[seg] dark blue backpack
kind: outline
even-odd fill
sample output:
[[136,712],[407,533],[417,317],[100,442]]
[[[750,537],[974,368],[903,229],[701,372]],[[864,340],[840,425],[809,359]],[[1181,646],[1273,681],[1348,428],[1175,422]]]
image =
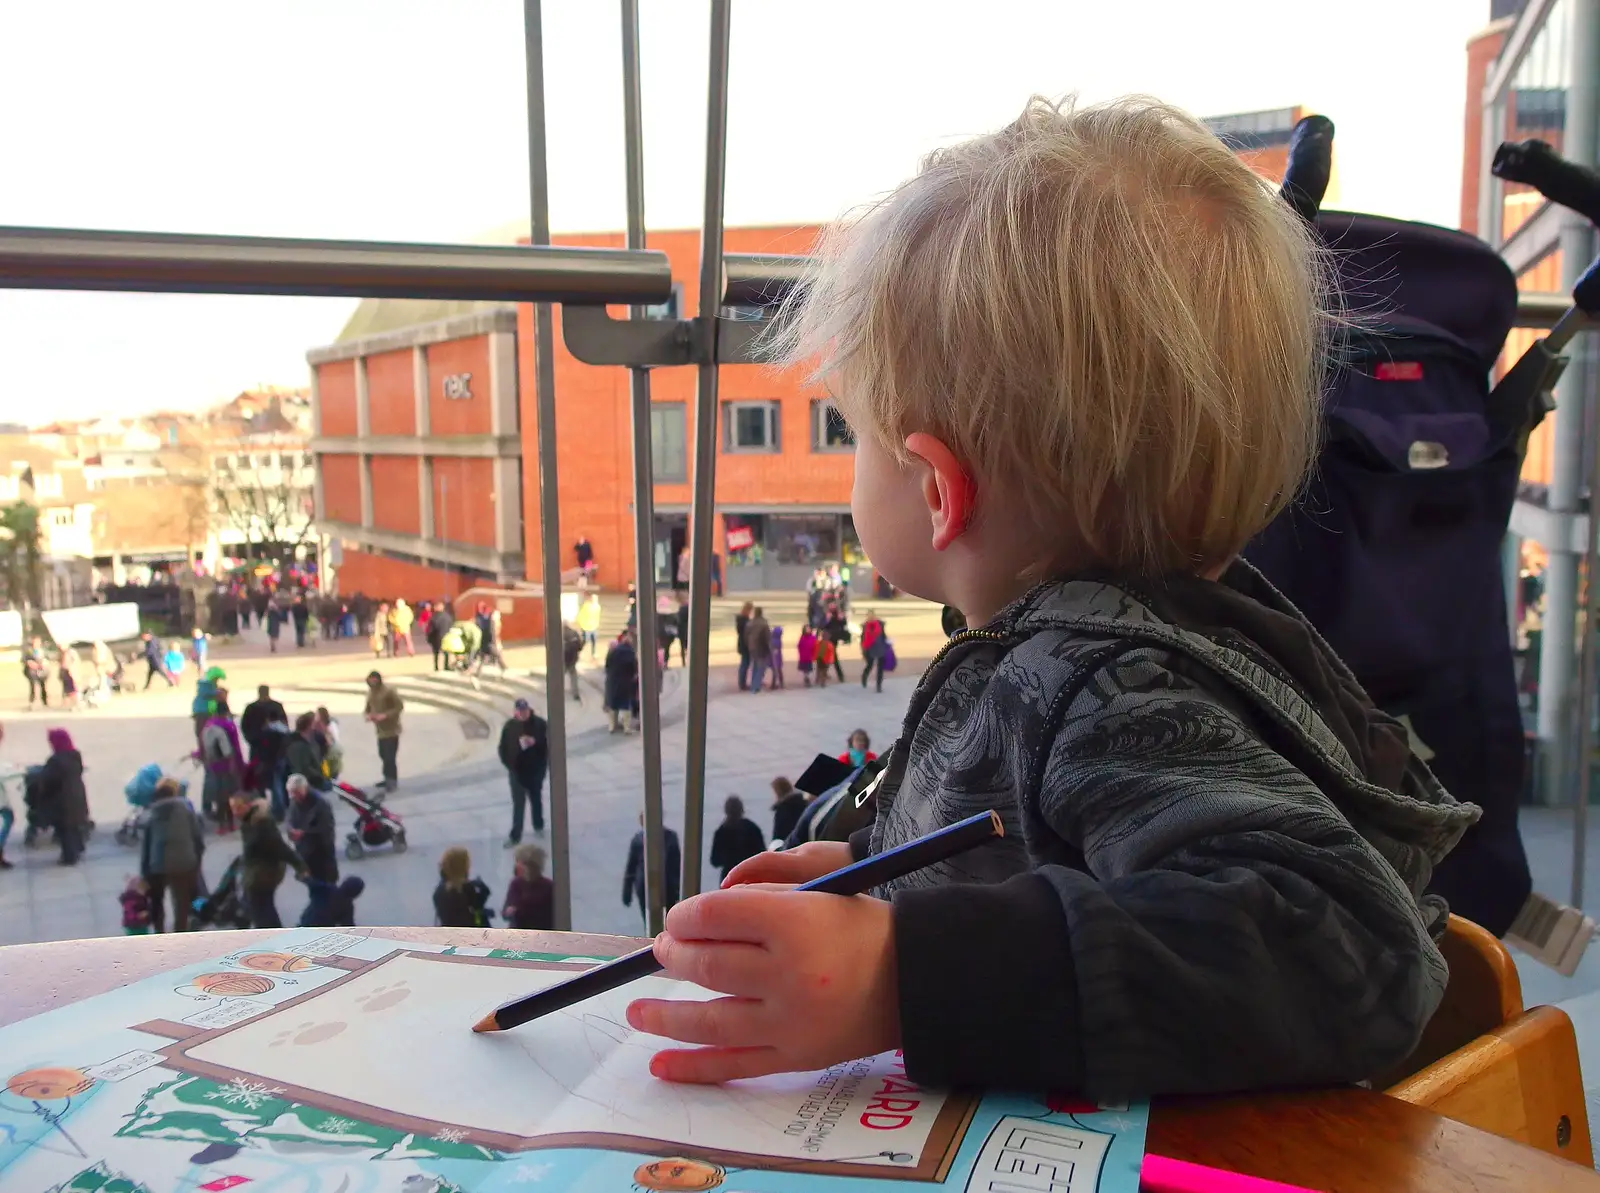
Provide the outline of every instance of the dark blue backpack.
[[1322,211],[1314,225],[1336,256],[1341,285],[1357,327],[1340,338],[1325,400],[1325,441],[1313,476],[1299,499],[1248,546],[1245,556],[1299,607],[1340,654],[1381,709],[1408,720],[1423,756],[1452,795],[1482,806],[1485,815],[1437,870],[1432,887],[1458,912],[1500,935],[1509,928],[1532,886],[1516,823],[1524,763],[1524,738],[1509,637],[1501,551],[1514,501],[1527,434],[1545,412],[1540,395],[1502,387],[1491,396],[1489,374],[1516,316],[1517,290],[1511,270],[1486,244],[1459,231],[1365,215]]

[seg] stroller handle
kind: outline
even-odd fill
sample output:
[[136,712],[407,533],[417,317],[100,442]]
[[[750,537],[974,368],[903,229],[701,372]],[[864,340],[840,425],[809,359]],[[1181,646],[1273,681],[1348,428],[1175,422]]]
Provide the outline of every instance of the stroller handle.
[[[1496,152],[1491,168],[1492,173],[1503,180],[1531,186],[1548,200],[1578,213],[1600,228],[1600,172],[1565,159],[1544,141],[1534,140],[1502,143]],[[1600,257],[1579,278],[1572,291],[1574,303],[1581,315],[1575,318],[1586,323],[1600,318]],[[1558,351],[1579,328],[1578,323],[1569,321],[1566,327],[1558,326],[1563,335],[1550,337],[1560,341],[1551,348]]]
[[1600,225],[1600,172],[1565,159],[1544,141],[1535,139],[1519,142],[1504,142],[1496,151],[1491,168],[1493,175],[1503,180],[1531,186],[1547,199],[1582,215],[1593,223]]
[[1288,160],[1280,190],[1280,197],[1308,224],[1315,220],[1331,179],[1333,142],[1335,133],[1334,123],[1326,116],[1310,115],[1298,122],[1293,132],[1288,152]]

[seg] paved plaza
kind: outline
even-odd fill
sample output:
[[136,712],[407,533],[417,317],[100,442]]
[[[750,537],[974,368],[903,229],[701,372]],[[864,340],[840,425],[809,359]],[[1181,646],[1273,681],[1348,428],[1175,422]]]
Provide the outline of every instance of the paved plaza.
[[[378,761],[370,728],[361,720],[362,677],[376,664],[406,693],[400,790],[387,805],[405,819],[410,849],[340,862],[343,874],[360,874],[368,885],[358,904],[358,922],[370,925],[432,925],[436,863],[444,847],[464,845],[498,908],[511,873],[510,853],[503,848],[511,807],[505,774],[494,755],[495,739],[516,695],[526,695],[545,712],[542,648],[514,648],[504,679],[490,671],[476,687],[462,676],[434,677],[429,657],[378,661],[349,640],[271,656],[253,630],[237,643],[217,646],[212,659],[228,670],[232,706],[237,714],[265,681],[293,715],[319,704],[328,706],[342,724],[348,781],[363,787],[377,779]],[[0,714],[6,733],[0,759],[19,765],[43,760],[47,728],[65,725],[83,754],[96,831],[79,866],[60,867],[54,848],[22,848],[22,809],[6,855],[16,867],[0,874],[0,944],[120,933],[118,895],[137,865],[137,849],[117,845],[111,834],[127,813],[121,787],[139,766],[155,760],[175,774],[199,776],[179,759],[192,747],[192,673],[178,690],[167,691],[161,683],[92,711],[29,713],[15,666],[0,676]],[[789,688],[752,695],[736,690],[732,625],[740,600],[719,599],[714,608],[707,761],[705,850],[727,795],[739,794],[756,823],[770,828],[770,779],[781,774],[795,779],[818,751],[840,752],[851,729],[865,728],[879,747],[894,738],[922,665],[942,641],[937,607],[906,599],[876,603],[903,662],[878,693],[861,688],[859,649],[845,647],[846,683],[819,690],[802,688],[794,666],[792,642],[803,619],[803,597],[765,595],[768,619],[786,626]],[[582,704],[567,700],[573,928],[636,935],[641,929],[640,912],[621,903],[623,867],[643,800],[642,738],[608,734],[600,704],[601,669],[586,658],[580,674]],[[663,787],[666,824],[683,834],[686,678],[675,651],[663,694]],[[213,881],[237,852],[237,837],[209,837],[204,872]],[[299,916],[304,890],[290,878],[279,890],[278,905],[287,924]],[[601,638],[621,627],[622,603],[608,600]],[[335,802],[341,844],[353,817]],[[142,684],[143,664],[128,669]],[[705,883],[716,881],[707,859]],[[526,832],[524,841],[549,842]]]

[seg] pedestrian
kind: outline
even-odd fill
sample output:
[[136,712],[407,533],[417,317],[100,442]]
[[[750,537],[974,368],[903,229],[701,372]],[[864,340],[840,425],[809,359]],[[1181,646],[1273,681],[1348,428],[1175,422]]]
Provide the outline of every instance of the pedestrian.
[[746,647],[749,659],[749,690],[754,693],[760,693],[767,672],[771,664],[771,653],[772,647],[771,630],[761,607],[754,607],[745,632]]
[[[318,739],[317,714],[308,710],[296,718],[293,735],[286,746],[284,766],[286,776],[302,775],[314,790],[325,791],[329,785],[324,768],[325,751]],[[285,788],[290,797],[289,784],[286,778]]]
[[582,577],[586,582],[592,578],[597,566],[592,545],[585,535],[580,535],[574,545],[574,553],[576,562]]
[[123,665],[115,653],[103,639],[96,641],[93,648],[93,656],[96,669],[111,691],[121,692],[125,673]]
[[866,731],[859,728],[851,732],[847,741],[847,750],[838,756],[838,760],[853,767],[858,768],[878,757],[870,748],[870,737]]
[[183,645],[177,638],[168,642],[164,657],[164,661],[169,675],[176,681],[181,680],[187,659]]
[[268,796],[273,817],[281,822],[287,811],[287,800],[283,788],[282,763],[290,732],[286,710],[281,703],[272,698],[269,685],[258,685],[258,698],[245,707],[239,721],[239,733],[250,748],[249,771],[246,786]]
[[239,823],[241,847],[241,891],[252,928],[278,928],[283,926],[275,904],[275,893],[290,868],[299,876],[305,874],[304,862],[283,838],[266,802],[242,791],[233,797],[232,810]]
[[194,725],[197,744],[205,724],[213,714],[221,683],[227,677],[225,672],[221,667],[213,666],[205,669],[198,682],[195,696],[191,704],[191,714]]
[[783,632],[783,626],[772,626],[771,631],[771,650],[772,688],[779,689],[786,687],[784,671],[782,638]]
[[304,648],[306,643],[307,633],[311,618],[311,612],[303,589],[294,599],[290,609],[290,615],[293,624],[297,649]]
[[210,636],[198,625],[192,628],[190,647],[191,654],[196,667],[197,685],[202,680],[207,670],[207,663],[210,641]]
[[818,688],[825,688],[828,682],[829,671],[837,665],[837,650],[831,639],[824,634],[817,637],[816,652],[816,680]]
[[836,600],[830,600],[826,606],[822,636],[828,640],[832,648],[828,654],[838,682],[844,682],[845,677],[842,666],[840,646],[850,643],[851,636],[845,616]]
[[309,880],[335,886],[339,880],[335,841],[335,819],[331,806],[313,786],[306,775],[297,772],[288,776],[287,785],[290,803],[288,836],[302,860]]
[[199,890],[204,844],[203,823],[183,794],[177,781],[168,777],[157,782],[149,808],[145,831],[141,844],[140,874],[149,892],[149,921],[157,934],[165,931],[165,895],[171,891],[173,932],[187,931],[193,901]]
[[[432,651],[434,672],[440,670],[440,659],[443,639],[454,623],[454,618],[443,602],[434,602],[433,610],[424,635]],[[446,657],[445,665],[448,670],[449,661]]]
[[266,629],[269,640],[269,653],[276,653],[279,639],[285,617],[284,611],[279,602],[278,597],[275,592],[268,599],[264,613]]
[[369,691],[364,710],[365,719],[374,725],[383,778],[380,785],[391,795],[396,789],[398,781],[397,756],[401,731],[401,716],[404,706],[403,698],[397,690],[385,684],[380,673],[374,669],[366,679]]
[[76,711],[78,707],[78,690],[77,673],[80,666],[77,651],[70,646],[62,650],[58,660],[58,681],[61,693],[61,704],[64,709]]
[[677,597],[678,606],[675,614],[677,625],[677,637],[679,642],[680,656],[685,666],[687,666],[687,650],[689,638],[690,606],[687,592],[678,592]]
[[[605,677],[604,685],[605,705],[609,720],[609,731],[613,734],[630,730],[637,725],[639,701],[639,662],[630,631],[624,630],[609,649],[604,663]],[[623,713],[627,713],[627,721],[623,721]]]
[[65,728],[51,728],[46,735],[52,752],[38,774],[37,789],[42,822],[54,828],[61,851],[60,862],[64,865],[75,865],[82,852],[89,823],[89,815],[81,756]]
[[817,655],[818,639],[815,630],[808,624],[802,628],[797,644],[797,666],[805,687],[811,687],[814,663]]
[[865,665],[860,684],[865,689],[876,669],[876,691],[882,692],[884,669],[884,660],[888,645],[883,622],[869,609],[861,630],[861,644]]
[[480,673],[486,662],[494,662],[503,676],[507,669],[501,647],[502,616],[499,610],[486,602],[479,602],[474,621],[481,635],[477,653],[476,672]]
[[[637,901],[642,919],[647,920],[648,914],[645,875],[645,849],[644,832],[642,826],[631,841],[625,865],[622,896],[624,907]],[[681,867],[681,849],[678,836],[672,828],[663,826],[663,847],[662,886],[664,910],[670,910],[679,899]],[[637,822],[643,826],[642,813]]]
[[772,808],[773,818],[772,840],[781,843],[788,839],[803,814],[807,801],[806,795],[795,788],[791,781],[785,777],[773,778],[771,785],[774,797]]
[[581,703],[581,691],[577,668],[583,650],[584,640],[582,633],[569,623],[563,623],[563,663],[566,680],[574,701]]
[[238,731],[228,710],[225,689],[219,688],[200,730],[196,757],[200,759],[204,770],[202,793],[202,814],[215,819],[220,835],[234,830],[233,799],[244,789],[248,772]]
[[342,772],[343,756],[342,735],[338,722],[324,705],[315,709],[316,731],[320,738],[325,774],[330,781],[338,778]]
[[28,685],[29,709],[33,709],[36,696],[42,707],[49,708],[47,685],[48,667],[40,637],[32,637],[22,655],[22,669]]
[[433,895],[437,924],[444,927],[480,928],[489,926],[490,916],[487,907],[491,891],[481,879],[470,877],[471,865],[469,852],[464,847],[454,846],[444,851],[439,864],[440,881]]
[[373,613],[368,632],[369,644],[375,659],[392,654],[392,642],[389,621],[389,608],[387,602],[380,602]]
[[142,689],[147,691],[152,680],[159,676],[164,680],[169,688],[174,686],[174,680],[166,668],[162,644],[147,631],[140,635],[142,656],[147,666],[147,675]]
[[739,659],[738,670],[738,686],[741,691],[748,691],[751,662],[747,636],[749,624],[754,612],[753,602],[746,601],[736,615],[734,625],[737,655]]
[[765,851],[766,842],[758,826],[746,816],[742,798],[729,795],[724,804],[725,820],[714,832],[711,848],[710,860],[712,867],[720,867],[722,880],[726,880],[732,869],[742,861]]
[[402,648],[408,657],[414,656],[414,645],[412,639],[412,628],[414,620],[413,611],[404,599],[397,598],[390,611],[390,624],[396,657]]
[[337,886],[307,879],[308,902],[299,922],[299,927],[341,927],[354,926],[356,899],[364,892],[365,882],[360,876],[346,876]]
[[517,847],[514,857],[514,876],[507,890],[505,904],[502,911],[507,927],[526,930],[554,930],[553,883],[544,874],[547,857],[545,850],[535,843]]
[[[662,669],[670,665],[671,649],[678,636],[678,620],[676,608],[669,612],[657,612],[657,633],[660,643]],[[686,657],[682,661],[686,667]]]
[[548,763],[548,727],[546,721],[535,713],[527,699],[519,698],[514,702],[512,716],[503,724],[498,746],[498,755],[508,774],[512,806],[512,823],[504,848],[515,848],[522,838],[525,807],[530,814],[533,831],[537,834],[544,834],[544,820],[542,794]]
[[577,628],[590,649],[591,661],[595,660],[597,652],[597,637],[601,616],[601,605],[598,593],[590,592],[580,604],[577,614]]
[[128,878],[126,886],[118,898],[122,911],[122,924],[125,935],[148,935],[152,929],[152,902],[146,882],[136,874]]

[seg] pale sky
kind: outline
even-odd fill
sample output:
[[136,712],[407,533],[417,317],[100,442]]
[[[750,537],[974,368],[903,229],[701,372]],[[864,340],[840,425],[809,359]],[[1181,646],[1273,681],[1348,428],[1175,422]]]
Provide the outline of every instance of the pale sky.
[[[468,241],[527,216],[527,156],[519,0],[277,0],[272,5],[161,0],[0,0],[0,224],[420,241]],[[1251,0],[1212,4],[1183,0],[736,0],[733,10],[727,208],[730,225],[821,221],[894,185],[935,145],[1005,124],[1032,93],[1099,98],[1146,91],[1204,116],[1303,104],[1337,123],[1337,206],[1453,225],[1458,219],[1467,39],[1488,21],[1488,0],[1342,0],[1334,7]],[[257,383],[305,384],[305,351],[336,336],[353,300],[0,292],[0,422],[205,406]],[[557,231],[620,228],[623,222],[619,6],[606,0],[545,0],[552,220]],[[708,5],[701,0],[641,0],[647,222],[656,228],[697,226],[701,204]]]

